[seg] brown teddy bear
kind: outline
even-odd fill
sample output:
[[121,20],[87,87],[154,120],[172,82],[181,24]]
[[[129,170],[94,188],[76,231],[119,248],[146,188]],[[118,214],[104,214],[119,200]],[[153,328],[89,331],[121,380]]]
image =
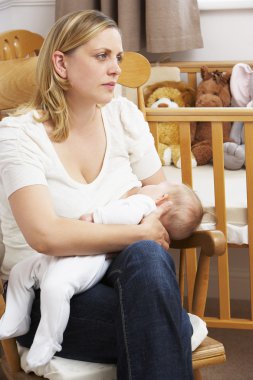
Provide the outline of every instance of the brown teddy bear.
[[[167,108],[188,107],[193,106],[195,101],[195,93],[193,89],[188,86],[183,82],[164,81],[147,86],[144,90],[145,105],[152,108],[169,107]],[[169,165],[173,164],[180,169],[181,165],[180,151],[179,130],[178,123],[172,122],[166,123],[158,123],[158,132],[159,136],[158,153],[163,165]],[[192,154],[192,168],[197,165],[194,157]]]
[[[196,107],[229,107],[231,104],[231,96],[229,83],[231,74],[230,72],[222,72],[217,70],[213,72],[209,72],[207,66],[201,66],[201,74],[202,80],[198,86],[196,96],[196,101],[195,103]],[[192,144],[192,152],[196,159],[198,165],[204,165],[208,163],[212,160],[212,145],[211,128],[209,122],[198,122],[196,125],[195,135]],[[231,123],[227,122],[223,122],[223,142],[231,141],[230,137]]]

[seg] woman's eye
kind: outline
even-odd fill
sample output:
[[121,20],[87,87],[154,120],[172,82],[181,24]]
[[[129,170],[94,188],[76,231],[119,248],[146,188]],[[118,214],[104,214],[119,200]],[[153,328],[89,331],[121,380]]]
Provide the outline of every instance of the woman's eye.
[[107,58],[107,54],[105,53],[99,53],[101,54],[97,54],[96,57],[97,59],[102,61],[106,59]]
[[123,56],[121,54],[117,56],[117,59],[118,63],[121,63],[123,59]]

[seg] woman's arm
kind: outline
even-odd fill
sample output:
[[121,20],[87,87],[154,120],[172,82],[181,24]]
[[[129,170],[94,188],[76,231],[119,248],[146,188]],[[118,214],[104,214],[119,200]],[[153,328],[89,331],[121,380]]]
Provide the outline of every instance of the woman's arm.
[[122,250],[130,244],[140,240],[155,240],[167,249],[168,247],[168,237],[159,220],[159,216],[153,216],[140,225],[106,225],[90,223],[78,220],[58,217],[55,213],[47,187],[42,185],[27,186],[16,191],[9,197],[10,206],[17,223],[27,242],[32,248],[39,252],[54,256],[89,255],[104,252],[113,252]]
[[151,185],[158,184],[166,180],[166,178],[162,169],[161,167],[159,170],[150,177],[147,178],[141,181],[143,186],[147,185]]

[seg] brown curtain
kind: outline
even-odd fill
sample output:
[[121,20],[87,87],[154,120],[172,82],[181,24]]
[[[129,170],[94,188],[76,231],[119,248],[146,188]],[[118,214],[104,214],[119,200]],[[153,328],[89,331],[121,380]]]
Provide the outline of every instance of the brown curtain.
[[123,45],[125,50],[139,51],[143,49],[151,53],[166,53],[193,49],[203,47],[200,25],[200,20],[197,0],[70,0],[56,0],[56,19],[68,13],[76,10],[93,9],[97,9],[101,11],[116,20],[122,32],[123,38]]

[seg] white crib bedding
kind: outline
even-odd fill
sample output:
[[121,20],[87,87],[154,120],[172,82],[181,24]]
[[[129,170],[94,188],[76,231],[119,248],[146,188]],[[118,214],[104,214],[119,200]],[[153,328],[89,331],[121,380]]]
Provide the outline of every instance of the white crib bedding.
[[[225,170],[225,186],[226,206],[227,228],[228,242],[241,245],[248,243],[247,209],[246,175],[246,170],[244,169],[233,171]],[[212,165],[204,165],[192,169],[193,177],[193,186],[194,190],[201,200],[204,207],[209,211],[215,214],[214,201],[214,192],[213,169]],[[164,166],[163,168],[165,175],[168,180],[180,183],[181,181],[181,170],[173,166]],[[204,218],[200,228],[203,229],[211,229],[215,228],[215,219],[208,213]]]

